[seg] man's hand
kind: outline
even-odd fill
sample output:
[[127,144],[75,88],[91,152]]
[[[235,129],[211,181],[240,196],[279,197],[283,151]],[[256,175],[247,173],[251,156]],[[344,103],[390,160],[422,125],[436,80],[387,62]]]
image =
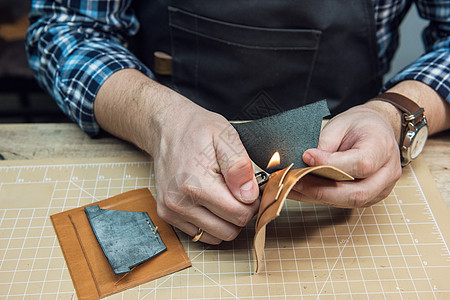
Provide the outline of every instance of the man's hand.
[[103,129],[121,138],[132,142],[150,154],[154,160],[156,195],[158,214],[163,219],[191,236],[195,235],[200,227],[204,232],[200,241],[216,245],[223,240],[233,240],[254,215],[259,207],[259,190],[254,174],[251,162],[235,130],[225,118],[200,107],[179,94],[155,82],[134,70],[123,70],[114,74],[102,85],[95,102],[95,114],[98,122]]
[[218,244],[223,240],[228,241],[233,240],[254,215],[259,207],[259,189],[254,174],[251,162],[235,130],[226,119],[219,115],[207,111],[188,102],[180,105],[163,113],[167,125],[163,128],[157,149],[153,150],[154,156],[158,210],[158,215],[166,221],[192,236],[196,234],[199,227],[205,231],[200,241],[212,244]]
[[[318,148],[305,151],[303,158],[305,162],[311,166],[324,165],[330,165],[340,168],[357,179],[352,182],[333,182],[328,180],[308,177],[294,187],[294,192],[290,194],[290,198],[322,204],[349,208],[370,206],[387,197],[401,175],[401,165],[398,144],[401,128],[401,113],[391,104],[380,101],[370,101],[363,105],[354,107],[337,116],[327,123],[320,136]],[[403,81],[387,91],[401,94],[415,101],[419,106],[424,107],[429,127],[429,133],[432,134],[450,128],[450,105],[433,90],[429,86],[417,81]]]
[[[305,196],[298,200],[330,205],[338,207],[363,207],[372,205],[388,196],[402,172],[398,146],[394,133],[390,125],[383,116],[375,110],[364,106],[357,106],[337,116],[328,122],[321,133],[318,148],[306,150],[302,157],[309,166],[326,165],[331,165],[339,168],[356,178],[356,181],[339,182],[307,176],[302,182],[297,184],[293,189]],[[297,198],[301,195],[292,193],[291,198]]]

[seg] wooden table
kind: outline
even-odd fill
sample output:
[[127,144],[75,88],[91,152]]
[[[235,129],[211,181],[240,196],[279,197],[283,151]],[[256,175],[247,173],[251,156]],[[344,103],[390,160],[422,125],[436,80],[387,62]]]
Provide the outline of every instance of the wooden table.
[[[134,156],[141,151],[132,145],[111,136],[105,135],[99,138],[92,139],[80,130],[75,124],[67,123],[59,124],[6,124],[0,125],[0,153],[6,160],[27,160],[71,157],[75,158],[92,157],[125,157]],[[438,187],[449,209],[450,207],[450,130],[431,137],[430,137],[424,150],[423,155]]]

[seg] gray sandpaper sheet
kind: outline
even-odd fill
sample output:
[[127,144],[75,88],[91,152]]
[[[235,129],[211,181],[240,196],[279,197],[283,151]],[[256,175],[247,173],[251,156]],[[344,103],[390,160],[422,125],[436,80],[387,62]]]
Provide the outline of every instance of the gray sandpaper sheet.
[[[322,100],[317,102],[303,106],[271,116],[243,123],[234,123],[232,124],[238,132],[242,142],[253,162],[266,171],[270,173],[284,168],[294,162],[293,168],[302,168],[308,166],[303,162],[302,155],[307,149],[317,147],[319,138],[322,120],[324,117],[330,114],[326,100]],[[267,165],[273,154],[278,151],[280,155],[280,165],[273,169],[267,169]]]

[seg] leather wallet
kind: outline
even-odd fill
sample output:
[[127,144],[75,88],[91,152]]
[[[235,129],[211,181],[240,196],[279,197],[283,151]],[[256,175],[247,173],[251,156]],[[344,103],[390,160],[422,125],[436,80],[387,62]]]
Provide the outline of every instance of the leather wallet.
[[[75,288],[79,299],[98,299],[136,286],[191,266],[191,262],[188,257],[171,226],[158,217],[156,210],[156,202],[148,189],[137,189],[107,199],[50,216],[55,230]],[[110,209],[126,211],[138,211],[147,212],[157,228],[161,238],[167,248],[167,250],[147,261],[134,267],[126,276],[115,274],[101,248],[95,236],[83,207],[97,205],[102,209]]]

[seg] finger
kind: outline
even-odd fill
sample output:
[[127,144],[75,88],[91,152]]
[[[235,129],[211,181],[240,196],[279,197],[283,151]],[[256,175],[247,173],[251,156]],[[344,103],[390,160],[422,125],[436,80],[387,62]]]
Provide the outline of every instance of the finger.
[[162,204],[157,205],[158,214],[162,219],[183,231],[188,235],[195,236],[199,228],[200,228],[209,234],[204,237],[202,236],[202,241],[207,243],[216,244],[220,243],[223,240],[229,241],[234,239],[240,232],[241,228],[223,220],[214,215],[206,209],[202,207],[195,207],[188,210],[182,215],[169,209]]
[[[366,202],[362,205],[358,206],[359,207],[368,207],[373,205],[383,200],[389,196],[395,185],[391,185],[383,190],[380,194],[371,200]],[[292,190],[289,194],[289,199],[290,199],[307,203],[319,204],[323,205],[325,203],[320,203],[315,199],[308,197],[296,191]],[[338,205],[334,205],[330,203],[329,203],[325,205],[327,205],[335,207],[344,208],[354,208],[357,206],[352,206],[349,204],[348,206],[342,205],[343,206]]]
[[[383,166],[384,166],[391,157],[383,151],[376,151],[369,148],[361,149],[351,149],[344,151],[334,152],[330,152],[318,149],[309,149],[303,153],[304,162],[311,166],[326,165],[331,165],[344,171],[356,178],[366,178],[372,175]],[[396,153],[394,148],[393,153]]]
[[241,227],[237,226],[226,221],[218,217],[207,209],[203,207],[196,207],[186,215],[186,221],[187,221],[195,225],[217,238],[226,241],[230,241],[235,239],[241,230]]
[[245,203],[251,203],[255,201],[259,195],[259,190],[252,165],[252,163],[235,129],[230,124],[225,131],[220,134],[220,138],[215,139],[215,144],[216,154],[221,173],[224,177],[227,186],[235,198]]
[[[217,245],[221,243],[223,241],[213,236],[204,230],[203,233],[198,241],[209,244],[213,245]],[[193,239],[198,232],[198,231],[196,231],[192,236]],[[191,225],[194,227],[195,227],[194,225],[190,224]]]
[[[175,226],[193,238],[198,232],[198,228],[200,228],[192,224],[187,222],[181,222],[180,226]],[[223,240],[220,239],[210,234],[205,230],[204,231],[199,241],[209,244],[216,245],[220,244]]]
[[[180,217],[185,220],[185,216],[191,212],[197,207],[203,206],[217,217],[237,226],[242,227],[246,225],[255,214],[258,208],[259,201],[255,201],[250,204],[246,204],[237,200],[230,191],[225,183],[222,175],[212,172],[208,174],[196,176],[189,173],[182,173],[175,176],[168,184],[166,189],[156,189],[161,192],[157,194],[160,204],[176,214]],[[164,184],[159,184],[160,188]],[[197,224],[197,222],[192,223]]]
[[202,190],[202,197],[197,200],[199,205],[204,207],[217,216],[239,227],[245,226],[253,217],[256,213],[259,207],[259,199],[250,204],[246,204],[236,200],[233,195],[225,184],[221,176],[217,175],[216,181],[206,189]]
[[289,199],[297,201],[303,201],[304,195],[297,191],[293,189],[289,192],[289,193],[287,197]]
[[344,127],[345,123],[334,122],[333,118],[325,125],[320,134],[319,138],[318,147],[316,148],[326,151],[330,152],[334,152],[338,151],[341,147],[341,143],[344,137],[346,132],[346,128]]
[[385,198],[394,187],[397,176],[392,177],[388,168],[382,168],[369,178],[359,180],[338,182],[322,178],[307,175],[302,180],[294,186],[293,190],[309,198],[310,202],[329,205],[337,207],[346,208],[363,207],[371,205]]

